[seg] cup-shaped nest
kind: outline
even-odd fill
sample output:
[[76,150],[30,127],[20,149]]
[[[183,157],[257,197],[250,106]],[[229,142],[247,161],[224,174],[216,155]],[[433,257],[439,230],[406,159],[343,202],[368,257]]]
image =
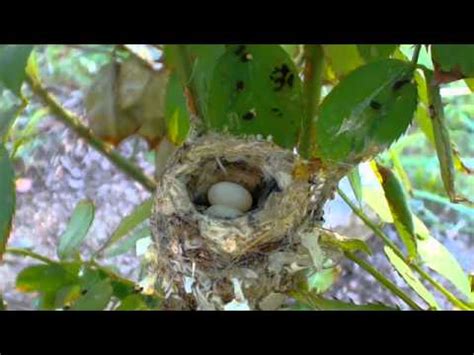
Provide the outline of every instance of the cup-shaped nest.
[[[192,308],[221,308],[215,304],[224,305],[239,297],[236,282],[242,285],[242,297],[254,300],[261,300],[271,294],[281,292],[290,279],[281,276],[286,266],[292,264],[293,271],[299,271],[298,262],[302,269],[314,265],[314,257],[301,242],[301,236],[308,231],[308,221],[314,206],[323,204],[327,197],[323,178],[311,179],[304,174],[298,174],[301,161],[290,151],[264,140],[248,139],[214,133],[197,138],[181,147],[168,163],[157,190],[152,221],[152,229],[158,253],[158,274],[167,297],[179,299]],[[236,182],[251,193],[253,203],[251,208],[240,216],[233,218],[215,217],[206,213],[210,205],[206,194],[210,187],[221,181]]]

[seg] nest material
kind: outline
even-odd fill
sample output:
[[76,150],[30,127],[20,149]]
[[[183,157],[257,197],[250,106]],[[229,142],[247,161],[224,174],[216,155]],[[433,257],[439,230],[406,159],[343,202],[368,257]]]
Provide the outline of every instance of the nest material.
[[[165,295],[167,309],[278,309],[286,299],[285,293],[293,288],[298,276],[321,267],[327,256],[319,247],[315,231],[323,205],[336,186],[321,172],[310,179],[294,174],[301,162],[293,153],[268,141],[217,134],[211,134],[193,139],[180,148],[169,162],[157,189],[152,220],[152,230],[155,240],[157,257],[155,270],[161,290]],[[215,218],[204,213],[209,204],[206,195],[210,186],[219,181],[229,181],[241,184],[253,194],[253,205],[250,211],[239,217],[232,219]]]

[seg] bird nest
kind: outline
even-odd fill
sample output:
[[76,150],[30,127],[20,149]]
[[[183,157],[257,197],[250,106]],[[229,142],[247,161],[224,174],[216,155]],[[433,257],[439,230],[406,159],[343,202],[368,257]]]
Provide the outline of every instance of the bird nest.
[[[276,309],[282,306],[286,300],[285,294],[293,288],[298,278],[321,268],[329,258],[329,254],[320,247],[315,229],[320,221],[322,207],[333,191],[335,184],[321,171],[305,175],[305,164],[295,154],[268,141],[213,133],[193,139],[185,144],[170,159],[157,189],[152,220],[152,229],[156,250],[156,260],[154,270],[158,280],[158,286],[165,296],[165,307],[171,309]],[[253,197],[252,207],[241,216],[230,219],[215,217],[204,212],[209,206],[206,193],[212,185],[221,181],[235,182],[246,188]]]

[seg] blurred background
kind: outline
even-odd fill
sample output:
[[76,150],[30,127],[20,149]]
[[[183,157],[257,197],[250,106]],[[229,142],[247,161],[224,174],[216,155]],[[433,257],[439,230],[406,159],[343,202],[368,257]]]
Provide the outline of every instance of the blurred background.
[[[76,204],[86,198],[92,199],[96,206],[96,216],[82,253],[86,257],[95,251],[112,233],[123,218],[151,194],[120,172],[103,157],[52,116],[48,110],[32,98],[26,88],[25,95],[31,102],[14,125],[7,148],[12,152],[17,176],[17,208],[9,247],[29,248],[40,254],[55,258],[55,248]],[[474,210],[459,204],[451,204],[444,193],[436,152],[415,123],[396,145],[401,165],[408,176],[412,191],[410,205],[413,211],[428,227],[432,236],[442,243],[457,259],[466,273],[474,273]],[[80,45],[72,46],[50,45],[37,47],[37,51],[43,79],[50,91],[70,110],[84,116],[84,97],[99,69],[110,60],[113,46]],[[442,94],[451,137],[456,144],[465,165],[474,169],[474,96],[462,80],[443,87]],[[343,261],[335,282],[326,294],[342,300],[351,300],[357,303],[380,302],[405,307],[366,273],[350,262]],[[325,225],[345,235],[365,239],[373,249],[372,263],[409,293],[413,293],[393,270],[383,255],[381,242],[371,237],[371,231],[356,218],[341,198],[337,197],[326,206]],[[34,296],[15,291],[15,277],[20,270],[33,263],[30,259],[6,255],[4,263],[0,265],[0,291],[11,309],[34,309]],[[119,255],[106,257],[102,262],[116,269],[121,275],[134,280],[139,279],[140,259],[145,243],[132,243]],[[148,151],[146,142],[138,137],[132,137],[121,144],[117,149],[152,176],[153,172],[154,153]],[[456,187],[462,195],[474,199],[474,175],[456,173]],[[370,186],[375,179],[367,165],[362,163],[360,170],[363,185]],[[1,109],[13,105],[15,99],[6,89],[0,99]],[[341,188],[353,198],[352,190],[348,181],[342,180]],[[402,50],[409,54],[411,46],[402,46]],[[448,307],[443,299],[438,299],[440,305]],[[419,58],[431,66],[428,58]],[[376,220],[374,213],[362,206]]]

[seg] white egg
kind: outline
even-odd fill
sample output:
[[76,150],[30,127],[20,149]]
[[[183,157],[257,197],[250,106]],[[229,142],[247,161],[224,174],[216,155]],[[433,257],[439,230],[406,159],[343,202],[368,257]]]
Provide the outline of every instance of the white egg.
[[211,205],[222,205],[240,210],[240,211],[245,212],[251,208],[252,204],[252,197],[250,193],[243,187],[237,183],[229,182],[220,182],[215,184],[209,189],[208,194],[208,199]]
[[213,205],[207,209],[206,209],[205,213],[210,216],[220,218],[230,219],[239,217],[243,215],[243,212],[237,209],[223,205],[222,205],[216,204],[218,205]]

